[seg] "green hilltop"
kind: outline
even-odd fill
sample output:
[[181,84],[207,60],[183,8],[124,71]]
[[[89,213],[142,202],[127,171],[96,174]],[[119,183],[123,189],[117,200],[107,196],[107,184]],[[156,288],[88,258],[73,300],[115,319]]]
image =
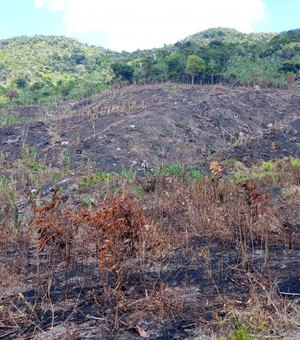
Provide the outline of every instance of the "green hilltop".
[[[175,44],[149,50],[138,50],[132,53],[126,52],[119,53],[102,48],[81,43],[74,39],[58,36],[36,36],[32,37],[22,36],[4,40],[0,40],[0,108],[10,103],[21,105],[82,97],[87,96],[107,88],[117,83],[147,83],[168,81],[181,82],[190,82],[192,77],[195,83],[208,84],[222,83],[232,85],[247,85],[255,83],[265,86],[285,87],[298,80],[300,73],[300,28],[278,34],[272,33],[256,33],[244,34],[233,29],[223,28],[213,28],[195,34]],[[196,67],[201,64],[201,68]]]

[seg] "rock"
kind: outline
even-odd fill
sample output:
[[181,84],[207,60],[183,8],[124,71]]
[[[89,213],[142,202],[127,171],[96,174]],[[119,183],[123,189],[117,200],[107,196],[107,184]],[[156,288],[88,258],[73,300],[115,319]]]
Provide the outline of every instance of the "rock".
[[242,161],[245,165],[246,164],[249,162],[249,158],[247,156],[243,156],[245,157],[242,157]]
[[69,191],[77,191],[79,187],[78,184],[74,183],[75,184],[71,185],[69,189],[71,190]]

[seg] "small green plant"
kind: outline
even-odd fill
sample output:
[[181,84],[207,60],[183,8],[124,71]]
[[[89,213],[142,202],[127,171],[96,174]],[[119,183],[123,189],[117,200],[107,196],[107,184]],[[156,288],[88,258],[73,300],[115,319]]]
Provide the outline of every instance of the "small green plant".
[[194,167],[190,167],[187,172],[186,175],[187,178],[189,179],[196,180],[200,180],[203,176],[204,175],[202,171],[201,170]]
[[4,159],[4,153],[1,149],[0,151],[0,165],[3,165]]
[[149,179],[156,177],[155,176],[155,175],[152,171],[148,170],[147,170],[145,174],[145,177]]
[[37,150],[36,152],[36,147],[32,146],[33,147],[27,147],[22,150],[22,156],[24,161],[27,162],[27,161],[29,162],[35,159],[36,158]]
[[61,170],[56,170],[58,171],[54,171],[52,174],[53,181],[54,180],[58,180],[62,178],[65,174],[65,172]]
[[131,168],[127,169],[126,170],[123,166],[120,172],[120,175],[124,180],[128,182],[132,182],[135,178],[136,176],[136,172]]
[[231,165],[231,166],[235,165],[235,164],[237,161],[231,158],[229,159],[225,159],[223,162],[224,165]]
[[96,173],[89,175],[83,176],[81,181],[78,183],[79,187],[87,187],[91,186],[96,185],[101,182],[106,181],[110,179],[110,175],[108,173],[102,172],[96,172]]
[[138,186],[134,186],[133,191],[133,192],[136,196],[140,196],[141,197],[145,195],[145,191],[143,186],[141,185],[136,185]]
[[72,162],[70,154],[68,151],[64,151],[63,154],[63,165],[65,168],[65,169],[69,170],[71,168]]
[[0,116],[0,128],[3,128],[12,125],[17,124],[22,122],[22,119],[19,117],[18,117],[11,115],[3,115],[5,116]]
[[249,329],[247,327],[243,326],[238,326],[235,330],[233,334],[231,339],[234,340],[253,340],[254,338],[250,333]]
[[157,171],[157,174],[163,176],[175,175],[179,175],[183,173],[185,169],[185,165],[184,164],[176,163],[175,164],[171,164],[164,166],[159,167]]
[[24,148],[22,152],[22,163],[28,167],[28,169],[34,172],[44,171],[46,168],[44,164],[40,162],[36,161],[37,152],[35,147],[34,146],[32,147]]
[[272,162],[270,161],[266,162],[263,162],[261,166],[264,171],[270,171],[272,167]]
[[298,158],[292,158],[290,161],[290,163],[291,167],[296,168],[300,167],[300,159]]
[[81,198],[81,206],[87,208],[91,206],[92,205],[92,201],[90,197],[87,195],[82,195]]

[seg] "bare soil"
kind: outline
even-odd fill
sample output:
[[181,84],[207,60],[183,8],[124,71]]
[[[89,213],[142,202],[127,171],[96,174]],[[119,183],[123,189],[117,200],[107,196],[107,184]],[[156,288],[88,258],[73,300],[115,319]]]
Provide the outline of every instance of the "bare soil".
[[[74,103],[63,104],[49,109],[47,114],[41,115],[42,110],[35,110],[42,120],[1,129],[0,140],[0,148],[9,162],[21,158],[22,148],[34,146],[40,158],[54,166],[59,166],[64,152],[69,154],[74,168],[80,167],[88,162],[94,170],[117,172],[123,167],[131,167],[138,171],[143,164],[150,168],[177,162],[198,165],[208,164],[211,159],[235,158],[249,164],[261,159],[266,160],[288,156],[299,157],[300,152],[299,143],[300,120],[299,116],[300,94],[292,91],[268,89],[257,91],[247,88],[210,87],[176,85],[134,86],[111,91]],[[17,114],[26,116],[26,108],[12,110]],[[33,117],[32,108],[28,107],[28,114]]]

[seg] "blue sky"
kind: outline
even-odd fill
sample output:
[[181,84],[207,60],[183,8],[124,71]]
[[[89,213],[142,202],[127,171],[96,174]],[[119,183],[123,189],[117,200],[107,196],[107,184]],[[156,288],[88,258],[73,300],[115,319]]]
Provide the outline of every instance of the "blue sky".
[[0,0],[0,40],[21,35],[65,35],[76,38],[83,42],[121,51],[156,47],[175,42],[189,35],[211,27],[232,27],[244,32],[278,32],[296,28],[300,28],[300,0],[187,0],[183,1],[169,0]]
[[272,32],[279,32],[297,28],[300,28],[300,0],[264,0],[266,7],[266,14],[263,20],[254,25],[255,31]]

